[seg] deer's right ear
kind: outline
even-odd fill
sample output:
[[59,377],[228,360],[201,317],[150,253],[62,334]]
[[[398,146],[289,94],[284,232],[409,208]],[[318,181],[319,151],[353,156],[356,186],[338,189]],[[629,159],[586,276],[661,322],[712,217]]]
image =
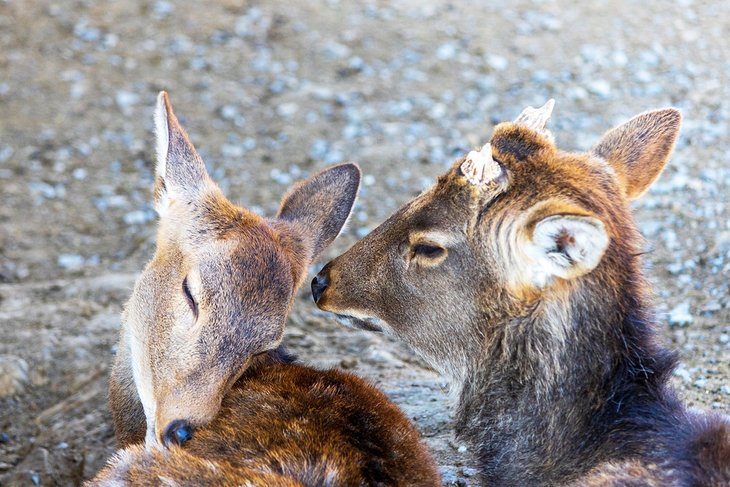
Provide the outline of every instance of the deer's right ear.
[[170,105],[167,93],[163,91],[158,95],[155,113],[156,145],[156,173],[154,195],[154,207],[161,216],[173,200],[182,198],[189,200],[195,198],[208,183],[209,179],[205,165],[190,141],[186,133],[179,123]]
[[312,252],[309,259],[313,260],[337,237],[344,226],[353,208],[359,188],[361,172],[357,165],[350,163],[346,163],[332,167],[316,174],[293,186],[283,198],[279,209],[278,218],[294,224],[299,231],[307,235],[312,243]]
[[530,241],[525,248],[526,253],[532,258],[534,265],[531,270],[533,283],[540,286],[555,277],[566,279],[572,279],[591,272],[599,263],[609,243],[609,237],[603,224],[598,218],[584,215],[556,214],[543,218],[535,223]]

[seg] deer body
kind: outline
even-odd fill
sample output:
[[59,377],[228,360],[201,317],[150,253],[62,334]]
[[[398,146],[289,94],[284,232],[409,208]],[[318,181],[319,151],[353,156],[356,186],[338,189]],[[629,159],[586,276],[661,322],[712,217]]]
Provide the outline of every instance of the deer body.
[[118,453],[96,479],[99,484],[159,485],[160,479],[172,479],[180,485],[342,486],[353,485],[439,485],[438,477],[415,429],[400,411],[377,389],[351,374],[333,370],[323,371],[296,364],[281,349],[256,358],[223,399],[219,413],[210,424],[197,429],[185,445],[147,451],[140,445],[134,445]]
[[139,278],[124,311],[118,351],[110,378],[109,404],[121,449],[90,485],[326,485],[437,485],[440,481],[432,459],[412,424],[380,391],[355,376],[334,370],[322,371],[296,364],[280,345],[287,315],[311,261],[337,236],[352,209],[359,185],[360,173],[356,165],[344,164],[325,170],[294,186],[283,198],[277,218],[267,220],[229,202],[209,177],[204,165],[173,114],[165,93],[160,93],[156,115],[158,163],[154,205],[160,215],[156,254]]
[[659,343],[640,260],[642,241],[631,216],[628,201],[641,195],[660,173],[673,148],[679,126],[680,114],[672,108],[643,114],[607,133],[587,155],[559,151],[546,127],[553,102],[541,109],[526,109],[515,122],[497,125],[489,145],[457,161],[448,173],[341,256],[326,265],[312,283],[313,296],[321,308],[336,313],[353,326],[383,332],[403,340],[452,381],[459,397],[456,414],[456,433],[473,445],[488,485],[672,485],[730,485],[730,420],[719,415],[689,412],[667,383],[677,358]]

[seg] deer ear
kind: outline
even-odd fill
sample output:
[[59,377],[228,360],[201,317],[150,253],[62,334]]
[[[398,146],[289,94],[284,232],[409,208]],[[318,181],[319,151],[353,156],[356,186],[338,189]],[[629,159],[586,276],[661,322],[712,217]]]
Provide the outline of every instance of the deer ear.
[[678,135],[681,122],[681,114],[676,108],[667,108],[641,114],[621,125],[608,131],[591,150],[592,154],[606,160],[616,172],[627,197],[632,199],[637,198],[645,192],[661,173],[673,150]]
[[536,263],[534,280],[537,285],[544,285],[546,281],[553,277],[568,279],[579,277],[592,271],[599,263],[609,243],[609,238],[601,221],[597,218],[586,216],[560,214],[547,217],[537,222],[533,230],[532,238],[528,245],[527,252]]
[[356,199],[359,188],[361,172],[357,165],[350,163],[346,163],[332,167],[316,174],[293,186],[283,198],[279,209],[278,218],[294,224],[299,231],[307,235],[312,243],[312,261],[337,237],[347,221]]
[[193,198],[208,184],[209,178],[205,165],[184,131],[173,112],[167,93],[163,91],[158,95],[155,113],[156,145],[157,160],[154,199],[155,208],[161,215],[175,198]]

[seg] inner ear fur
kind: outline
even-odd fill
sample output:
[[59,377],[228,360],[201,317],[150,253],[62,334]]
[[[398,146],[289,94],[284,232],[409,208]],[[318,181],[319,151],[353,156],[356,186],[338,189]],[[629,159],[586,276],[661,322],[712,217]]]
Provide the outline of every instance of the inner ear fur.
[[608,246],[610,239],[604,224],[598,217],[587,212],[577,211],[566,212],[564,209],[558,212],[540,212],[528,226],[528,242],[526,251],[535,264],[534,281],[538,286],[545,285],[545,278],[557,277],[564,279],[573,279],[589,273],[598,266]]
[[678,136],[681,123],[681,113],[676,108],[666,108],[641,114],[608,131],[591,150],[592,154],[606,160],[616,172],[627,197],[632,199],[641,197],[662,172],[674,148]]
[[167,93],[163,91],[158,95],[155,113],[156,145],[157,158],[154,194],[155,206],[161,214],[169,203],[169,199],[179,196],[192,197],[200,193],[201,189],[208,186],[211,182],[204,163],[174,113],[170,102]]

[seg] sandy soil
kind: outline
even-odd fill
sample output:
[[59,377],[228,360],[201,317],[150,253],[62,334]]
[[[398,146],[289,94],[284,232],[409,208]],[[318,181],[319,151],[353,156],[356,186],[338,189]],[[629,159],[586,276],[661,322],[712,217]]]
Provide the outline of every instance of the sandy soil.
[[[730,163],[726,152],[730,144],[730,3],[692,0],[587,2],[552,0],[500,3],[391,1],[315,0],[304,2],[245,0],[201,1],[0,0],[0,485],[75,485],[94,474],[115,447],[105,400],[106,380],[115,345],[120,311],[138,271],[153,254],[155,217],[150,202],[153,163],[152,110],[157,90],[168,89],[177,112],[216,179],[233,200],[270,216],[288,185],[305,174],[342,160],[358,160],[366,175],[360,200],[349,228],[321,261],[340,253],[441,173],[455,156],[487,140],[493,123],[514,117],[525,106],[557,98],[552,126],[562,147],[586,150],[608,127],[646,109],[670,105],[681,107],[686,119],[675,156],[656,186],[634,206],[647,242],[646,268],[656,289],[659,323],[668,343],[681,351],[682,363],[674,379],[691,405],[730,411],[730,207]],[[347,368],[376,382],[414,419],[439,458],[447,484],[474,484],[469,452],[452,438],[445,384],[405,348],[373,334],[345,330],[313,307],[308,292],[302,291],[289,322],[286,342],[306,363]]]

